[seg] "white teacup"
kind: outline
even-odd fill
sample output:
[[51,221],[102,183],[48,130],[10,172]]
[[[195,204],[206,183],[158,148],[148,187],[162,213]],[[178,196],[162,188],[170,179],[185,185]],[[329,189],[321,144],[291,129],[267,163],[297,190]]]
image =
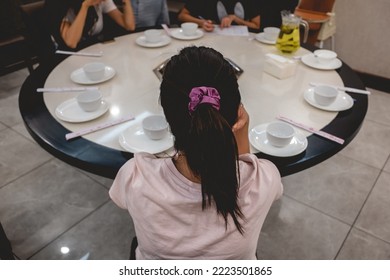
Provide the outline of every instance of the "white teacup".
[[162,31],[157,29],[151,29],[144,31],[144,33],[146,42],[151,43],[157,43],[161,41],[162,39]]
[[282,122],[272,122],[267,126],[266,131],[266,135],[268,140],[271,145],[278,147],[283,147],[289,144],[291,141],[293,137],[295,132],[294,128],[290,125],[286,123]]
[[152,116],[145,117],[142,122],[142,125],[145,135],[152,140],[158,140],[164,138],[168,131],[168,124],[164,116],[162,115],[150,115]]
[[183,34],[186,36],[194,36],[196,33],[198,26],[196,23],[188,22],[181,24],[181,29],[183,30]]
[[101,80],[104,77],[105,73],[105,64],[101,62],[91,62],[93,63],[88,63],[83,66],[83,70],[88,79],[92,80],[93,81]]
[[264,28],[264,38],[269,41],[273,41],[272,42],[276,41],[280,32],[280,29],[276,27],[268,27]]
[[314,51],[314,55],[317,61],[318,62],[322,64],[328,64],[335,60],[337,58],[337,54],[334,52],[329,50],[325,50],[321,49],[322,50],[318,50]]
[[86,90],[88,91],[81,92],[76,98],[77,102],[81,108],[83,110],[87,112],[92,112],[97,110],[100,108],[102,99],[102,95],[100,91],[98,90]]
[[323,85],[318,86],[314,87],[314,99],[317,103],[318,104],[323,106],[327,106],[333,103],[336,99],[338,94],[338,90],[336,88],[329,86]]

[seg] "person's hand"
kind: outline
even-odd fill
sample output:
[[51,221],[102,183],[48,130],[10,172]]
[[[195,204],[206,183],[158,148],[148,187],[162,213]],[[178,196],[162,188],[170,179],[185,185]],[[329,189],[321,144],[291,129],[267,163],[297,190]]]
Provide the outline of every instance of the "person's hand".
[[205,20],[202,22],[202,26],[201,26],[205,31],[210,32],[214,30],[214,26],[211,20]]
[[236,123],[233,125],[232,130],[234,133],[238,133],[238,132],[246,127],[248,127],[249,123],[249,116],[243,105],[244,104],[240,104],[239,109],[238,107],[237,119]]
[[106,0],[85,0],[84,2],[83,0],[83,5],[85,5],[87,7],[94,6],[99,4],[104,1]]
[[229,15],[225,17],[221,20],[220,27],[223,28],[230,27],[233,21],[234,21],[235,15]]
[[241,103],[238,109],[237,118],[237,122],[233,125],[232,129],[234,136],[235,136],[238,148],[239,154],[250,153],[248,134],[249,120],[249,116],[247,112],[242,104]]

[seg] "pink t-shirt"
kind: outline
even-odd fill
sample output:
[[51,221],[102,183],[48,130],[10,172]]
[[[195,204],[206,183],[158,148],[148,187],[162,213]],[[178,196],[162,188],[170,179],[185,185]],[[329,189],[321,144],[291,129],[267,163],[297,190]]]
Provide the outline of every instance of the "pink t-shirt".
[[255,255],[260,231],[272,203],[282,195],[283,189],[280,175],[276,167],[270,161],[258,158],[252,154],[245,154],[240,156],[240,173],[241,181],[238,202],[246,221],[241,223],[244,229],[244,235],[240,235],[229,215],[227,230],[223,217],[218,215],[214,205],[202,211],[201,185],[187,179],[178,171],[170,158],[157,158],[153,155],[145,153],[138,153],[123,166],[118,173],[109,192],[111,198],[120,207],[128,210],[133,220],[138,241],[138,247],[136,251],[136,259],[256,259]]

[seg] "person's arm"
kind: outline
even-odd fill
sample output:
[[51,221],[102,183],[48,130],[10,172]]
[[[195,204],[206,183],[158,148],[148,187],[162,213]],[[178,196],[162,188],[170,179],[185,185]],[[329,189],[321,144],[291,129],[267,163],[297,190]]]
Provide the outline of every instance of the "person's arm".
[[232,130],[237,142],[238,150],[239,155],[247,153],[251,152],[250,151],[248,132],[249,122],[249,116],[245,109],[243,105],[241,104],[238,109],[237,118],[237,122],[233,125]]
[[197,18],[191,15],[189,10],[184,7],[180,12],[178,16],[178,19],[182,22],[192,22],[197,23],[199,27],[203,28],[204,30],[209,32],[213,31],[214,27],[214,26],[211,20]]
[[219,25],[223,28],[226,27],[230,27],[233,22],[234,22],[238,25],[244,25],[252,29],[260,29],[260,15],[258,15],[253,18],[249,21],[242,19],[233,14],[225,17],[221,20],[221,24]]
[[135,30],[135,20],[133,10],[131,5],[130,0],[123,0],[123,14],[120,10],[116,9],[112,10],[113,11],[108,12],[108,15],[119,25],[129,31],[131,31]]
[[82,36],[83,31],[88,10],[89,7],[92,6],[97,5],[104,0],[85,0],[82,4],[80,9],[73,22],[71,23],[65,20],[62,21],[60,28],[60,33],[62,38],[67,46],[71,48],[76,48]]

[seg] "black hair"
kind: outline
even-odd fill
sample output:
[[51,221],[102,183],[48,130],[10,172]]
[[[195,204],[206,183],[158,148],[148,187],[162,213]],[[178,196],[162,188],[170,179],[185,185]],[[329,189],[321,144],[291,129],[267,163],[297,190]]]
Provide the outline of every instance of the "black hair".
[[[175,149],[185,155],[188,165],[193,174],[200,179],[202,188],[202,210],[214,203],[218,214],[222,214],[227,229],[228,216],[231,216],[239,232],[243,234],[243,228],[239,220],[243,220],[243,215],[237,203],[239,183],[238,147],[231,127],[236,122],[238,108],[241,102],[241,98],[235,73],[231,65],[224,58],[222,54],[211,48],[190,46],[181,50],[179,54],[172,57],[164,69],[163,78],[160,89],[160,99],[165,115],[175,139],[174,143]],[[220,110],[215,109],[209,104],[200,104],[193,113],[188,112],[189,94],[192,88],[201,86],[212,87],[218,90],[220,97]]]

